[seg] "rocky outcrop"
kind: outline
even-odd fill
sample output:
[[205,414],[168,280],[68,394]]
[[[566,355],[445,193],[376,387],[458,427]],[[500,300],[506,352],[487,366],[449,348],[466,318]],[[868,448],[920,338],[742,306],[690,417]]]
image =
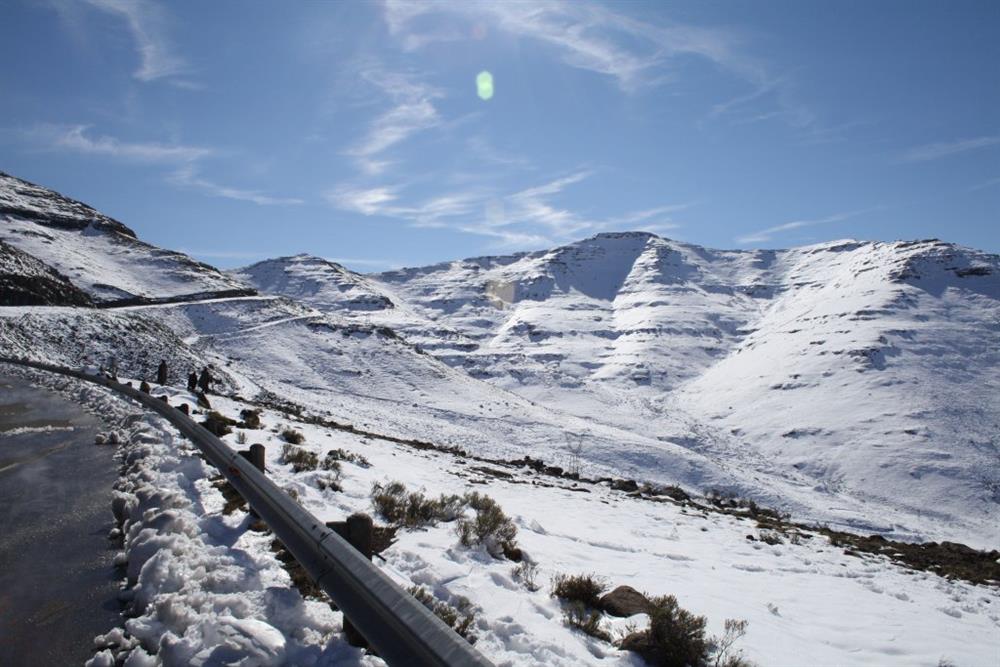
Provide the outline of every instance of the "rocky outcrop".
[[34,257],[0,240],[0,306],[19,306],[36,305],[59,306],[92,306],[93,302],[87,294],[75,286],[64,276]]

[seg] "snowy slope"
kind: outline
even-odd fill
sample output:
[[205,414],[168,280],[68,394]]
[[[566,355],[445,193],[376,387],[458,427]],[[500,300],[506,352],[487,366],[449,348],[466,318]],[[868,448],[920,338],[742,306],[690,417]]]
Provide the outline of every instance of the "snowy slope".
[[[303,256],[273,260],[239,273],[263,291],[283,294],[356,321],[389,326],[414,345],[472,376],[554,409],[649,440],[679,444],[721,466],[732,467],[768,501],[779,495],[785,508],[814,519],[909,537],[945,536],[987,546],[1000,542],[1000,531],[992,517],[1000,501],[996,425],[1000,420],[1000,336],[1000,271],[997,257],[935,241],[888,243],[836,242],[783,251],[718,251],[664,239],[648,233],[605,234],[551,251],[478,258],[368,276],[314,270],[320,260]],[[388,299],[394,308],[352,310],[350,297],[337,301],[345,286]],[[697,485],[697,477],[649,465],[646,478]],[[623,462],[634,452],[624,442],[618,449]]]
[[247,289],[245,284],[181,253],[158,248],[138,240],[132,230],[85,205],[43,188],[0,172],[0,239],[44,261],[98,301],[111,301],[133,297],[161,298],[200,293]]
[[[611,585],[625,584],[652,594],[675,594],[683,607],[708,618],[708,634],[722,635],[724,618],[744,619],[750,624],[736,648],[755,664],[780,667],[854,665],[990,665],[996,657],[1000,596],[997,590],[905,569],[878,555],[858,558],[808,530],[767,545],[751,518],[698,512],[672,503],[653,502],[602,486],[541,481],[510,467],[504,480],[481,472],[462,459],[298,421],[280,412],[264,410],[261,429],[237,430],[224,438],[235,448],[241,436],[265,445],[268,475],[323,521],[342,520],[353,512],[372,512],[371,484],[395,479],[431,495],[477,490],[495,498],[517,526],[517,543],[536,566],[534,591],[514,574],[514,563],[459,544],[453,521],[400,532],[379,566],[403,587],[422,586],[437,599],[454,604],[461,596],[473,603],[475,646],[497,665],[640,665],[635,655],[566,627],[561,604],[549,594],[552,576],[593,572]],[[213,474],[171,430],[150,419],[122,445],[129,464],[116,507],[126,521],[127,598],[135,615],[120,629],[96,640],[103,666],[130,655],[160,664],[185,664],[222,654],[240,664],[381,665],[380,661],[345,645],[340,635],[341,615],[315,599],[301,597],[273,557],[269,535],[253,531],[245,511],[226,512],[221,495],[205,479]],[[342,462],[337,490],[319,484],[331,474],[322,470],[296,472],[282,457],[283,441],[277,432],[289,426],[304,434],[301,447],[322,457],[333,448],[364,457],[364,463]],[[639,614],[626,619],[603,618],[600,625],[614,636],[647,625],[647,616]],[[233,417],[247,404],[214,397],[215,408]],[[195,402],[187,392],[167,389],[171,404]]]
[[397,304],[376,284],[362,276],[346,269],[337,263],[305,254],[262,261],[233,273],[248,283],[255,285],[261,292],[291,296],[326,310],[343,311],[365,311],[391,309]]
[[[32,306],[0,307],[0,353],[77,366],[115,356],[122,375],[148,379],[162,357],[172,371],[170,401],[195,399],[178,388],[187,370],[214,363],[228,397],[211,396],[213,407],[234,418],[250,401],[289,402],[362,432],[320,426],[268,409],[264,429],[242,434],[267,446],[269,473],[324,521],[370,509],[371,483],[397,478],[432,495],[484,489],[515,519],[521,547],[538,566],[541,590],[529,591],[512,575],[512,564],[458,544],[452,523],[401,532],[384,565],[403,585],[422,584],[441,600],[469,597],[478,609],[479,646],[498,664],[638,664],[635,656],[569,629],[547,583],[554,574],[592,572],[655,594],[677,594],[683,606],[708,617],[710,633],[720,633],[724,618],[746,618],[751,628],[742,645],[750,659],[770,665],[992,664],[998,654],[997,590],[901,568],[883,556],[854,556],[815,532],[769,546],[752,520],[634,496],[597,484],[533,475],[519,463],[488,472],[470,459],[398,443],[416,440],[496,459],[532,458],[595,478],[609,476],[680,485],[692,493],[720,487],[810,520],[905,539],[950,539],[990,549],[997,546],[1000,309],[998,257],[935,241],[888,243],[839,242],[781,251],[717,251],[641,233],[607,234],[549,251],[473,259],[364,277],[307,254],[266,261],[229,276],[135,240],[128,229],[83,205],[5,176],[0,236],[16,248],[1,265],[23,279],[57,268],[101,301],[133,295],[186,299],[105,309]],[[227,515],[202,463],[174,443],[171,431],[152,419],[132,443],[147,461],[123,477],[123,490],[135,495],[125,538],[134,614],[123,632],[102,639],[101,665],[132,651],[135,664],[188,663],[223,655],[252,664],[277,664],[294,658],[312,664],[379,664],[339,641],[339,614],[298,595],[270,552],[268,537],[247,530],[245,515]],[[341,492],[320,486],[320,472],[295,472],[280,458],[282,427],[297,427],[320,459],[331,446],[365,454],[372,467],[344,464]],[[612,633],[647,621],[641,616],[603,624]],[[250,284],[265,295],[224,292]]]
[[70,305],[83,306],[92,305],[91,299],[82,291],[77,288],[64,276],[30,255],[0,240],[0,305]]

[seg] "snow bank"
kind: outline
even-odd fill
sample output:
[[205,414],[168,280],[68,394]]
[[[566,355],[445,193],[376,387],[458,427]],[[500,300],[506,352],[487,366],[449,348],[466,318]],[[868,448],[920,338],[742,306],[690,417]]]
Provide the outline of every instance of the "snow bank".
[[271,537],[248,531],[249,520],[245,515],[226,517],[221,513],[222,497],[209,481],[215,470],[158,419],[146,418],[135,422],[118,452],[123,466],[112,505],[125,546],[118,559],[127,577],[120,597],[127,603],[125,626],[95,639],[96,654],[89,666],[109,665],[124,660],[125,665],[202,665],[225,664],[266,665],[382,664],[339,640],[342,617],[323,602],[303,599],[267,546]]

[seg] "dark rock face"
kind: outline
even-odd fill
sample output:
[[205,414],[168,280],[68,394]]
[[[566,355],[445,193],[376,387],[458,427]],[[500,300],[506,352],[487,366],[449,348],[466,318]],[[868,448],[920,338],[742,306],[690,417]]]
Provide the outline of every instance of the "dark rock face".
[[639,488],[638,484],[634,480],[628,479],[617,479],[612,481],[611,488],[615,490],[630,492],[636,492]]
[[91,298],[84,292],[75,286],[64,276],[31,255],[0,241],[0,306],[20,306],[39,305],[62,306],[94,306]]
[[630,586],[621,585],[600,598],[600,607],[609,615],[621,617],[627,617],[641,613],[648,613],[650,606],[650,602],[646,596]]
[[12,216],[31,221],[44,226],[63,229],[82,230],[91,226],[98,230],[116,232],[135,239],[135,234],[130,228],[84,204],[48,189],[0,172],[0,217]]

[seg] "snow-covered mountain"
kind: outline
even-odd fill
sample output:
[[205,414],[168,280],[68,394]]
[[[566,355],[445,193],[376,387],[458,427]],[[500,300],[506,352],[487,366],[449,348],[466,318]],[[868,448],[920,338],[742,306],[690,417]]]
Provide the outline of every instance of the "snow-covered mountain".
[[[907,540],[952,540],[995,549],[1000,498],[1000,257],[936,241],[893,243],[838,242],[780,251],[717,251],[641,233],[606,234],[547,251],[471,259],[365,276],[308,254],[269,260],[229,274],[139,241],[125,226],[59,194],[5,175],[0,178],[0,305],[0,353],[74,366],[95,365],[113,357],[123,377],[150,380],[161,358],[168,362],[171,386],[153,389],[175,404],[196,402],[182,387],[186,372],[212,364],[220,384],[211,405],[228,417],[264,405],[264,429],[241,429],[227,437],[229,444],[264,443],[269,475],[323,521],[371,510],[371,485],[395,479],[431,495],[481,490],[498,500],[518,528],[519,543],[536,567],[539,587],[526,586],[509,561],[457,544],[453,522],[399,532],[383,566],[402,586],[425,585],[441,601],[467,597],[478,611],[479,648],[499,665],[639,664],[634,654],[569,628],[545,584],[549,577],[589,571],[658,595],[676,594],[685,608],[708,616],[713,635],[729,616],[748,620],[747,656],[764,664],[981,664],[995,653],[997,589],[901,566],[885,555],[858,554],[828,534],[799,526],[778,536],[751,509],[712,509],[699,494],[715,487],[792,513],[794,519]],[[153,417],[122,444],[124,471],[116,503],[132,506],[125,530],[131,604],[127,626],[99,639],[101,665],[123,660],[187,664],[215,651],[252,664],[381,664],[340,641],[340,613],[297,592],[272,550],[272,536],[253,532],[246,514],[230,513],[208,466]],[[344,465],[333,487],[325,470],[299,471],[285,461],[283,431],[299,428],[317,460],[341,447],[369,463]],[[636,492],[636,481],[677,484],[696,497],[694,506]],[[127,407],[97,391],[71,390],[130,424]],[[639,615],[600,623],[610,633],[645,627],[649,618]],[[536,473],[540,462],[593,478]],[[965,547],[940,545],[960,558]]]
[[70,279],[77,286],[99,302],[111,302],[137,298],[160,299],[200,293],[221,292],[231,294],[250,291],[247,286],[234,278],[178,252],[161,249],[139,240],[131,229],[86,205],[42,187],[0,172],[0,239],[28,254],[37,257]]
[[[813,518],[911,536],[934,524],[932,532],[986,544],[998,541],[994,518],[1000,498],[997,429],[1000,413],[1000,257],[937,241],[882,243],[843,241],[787,250],[717,251],[641,233],[609,233],[549,251],[470,259],[361,277],[308,255],[271,260],[238,273],[263,292],[286,295],[325,310],[391,327],[408,341],[470,375],[544,405],[651,440],[677,444],[750,477],[796,510],[810,506]],[[623,462],[635,453],[623,442],[618,449]],[[647,475],[664,480],[665,470],[648,469]],[[691,484],[696,480],[675,474],[674,481]],[[375,299],[387,306],[372,310]]]
[[531,456],[597,476],[612,474],[680,486],[697,493],[716,486],[789,511],[797,517],[905,538],[947,538],[985,547],[1000,542],[994,517],[1000,498],[997,430],[1000,410],[1000,258],[938,241],[879,243],[844,241],[788,250],[718,251],[642,233],[604,234],[552,250],[464,260],[365,276],[307,254],[270,260],[228,274],[142,242],[121,224],[47,189],[7,176],[0,177],[0,239],[20,253],[18,266],[56,269],[69,283],[112,311],[100,315],[68,307],[3,310],[0,339],[8,351],[71,362],[91,349],[100,359],[122,346],[121,362],[147,377],[159,358],[177,359],[178,371],[214,362],[227,385],[247,396],[268,392],[395,437],[423,439],[495,457]]
[[384,292],[378,284],[331,261],[305,254],[266,260],[234,272],[237,277],[266,293],[287,295],[309,303],[315,307],[338,312],[372,311],[395,308],[397,304]]

